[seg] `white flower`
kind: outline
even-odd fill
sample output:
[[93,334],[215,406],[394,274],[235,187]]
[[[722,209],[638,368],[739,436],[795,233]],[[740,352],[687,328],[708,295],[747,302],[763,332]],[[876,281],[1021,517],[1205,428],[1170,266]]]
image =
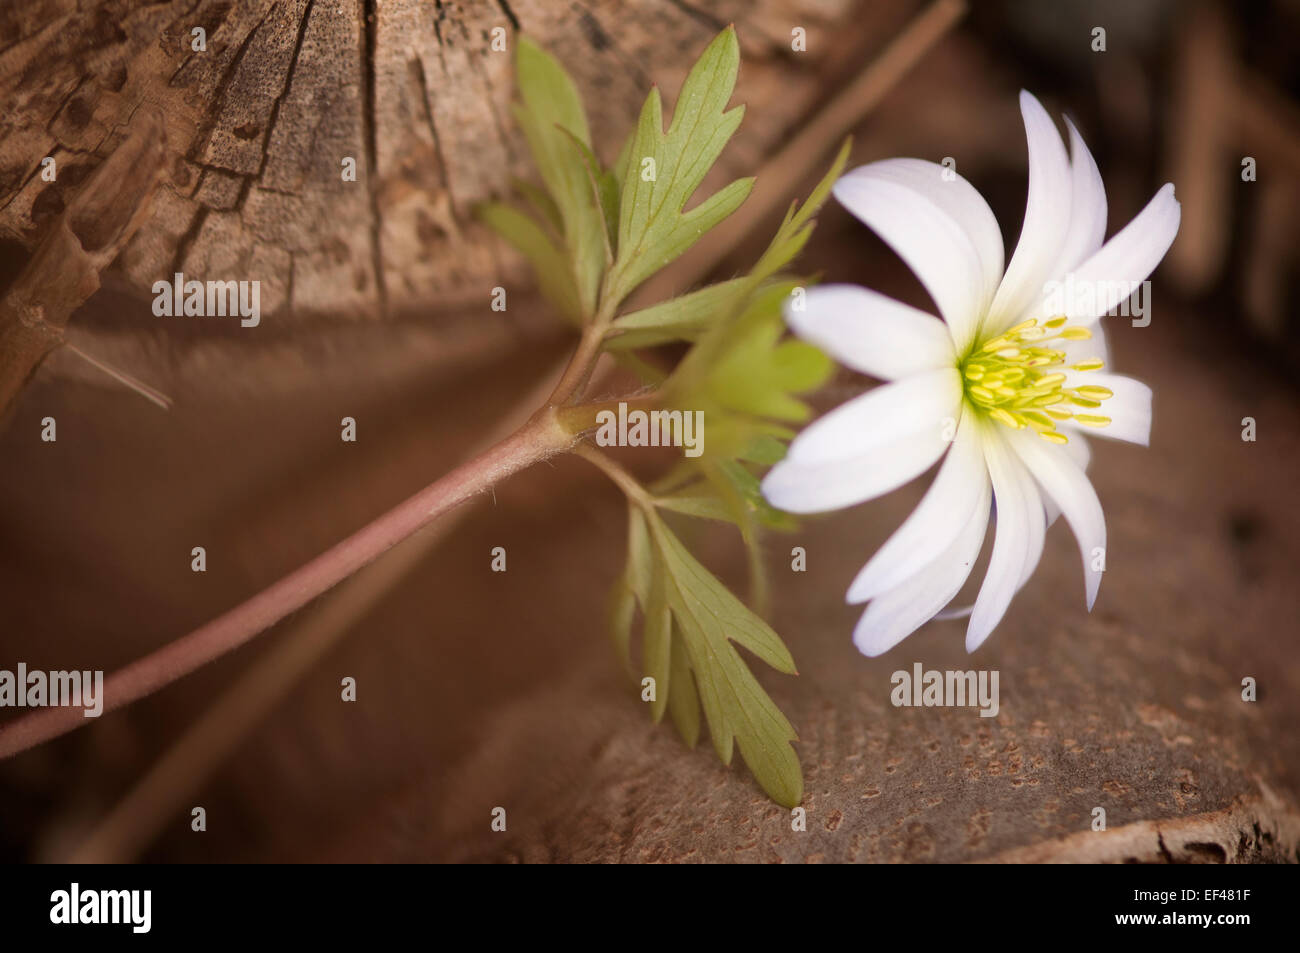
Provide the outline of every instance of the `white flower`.
[[965,646],[971,652],[987,638],[1040,560],[1046,527],[1063,513],[1083,553],[1087,606],[1092,609],[1104,569],[1106,533],[1101,505],[1085,471],[1090,453],[1081,431],[1147,445],[1151,419],[1151,390],[1134,379],[1101,371],[1108,354],[1097,321],[1150,275],[1176,236],[1181,212],[1170,184],[1164,186],[1136,218],[1104,244],[1107,200],[1095,161],[1069,121],[1070,159],[1053,121],[1032,94],[1020,93],[1029,151],[1028,197],[1021,237],[1006,271],[1000,229],[987,203],[967,181],[939,165],[911,158],[879,161],[848,172],[833,187],[836,198],[891,246],[918,276],[944,320],[862,287],[839,285],[810,288],[801,311],[786,304],[789,327],[850,367],[888,382],[829,412],[802,432],[762,483],[771,504],[801,514],[839,509],[879,496],[915,478],[944,456],[936,478],[917,509],[862,569],[846,594],[849,603],[870,602],[854,631],[854,643],[869,657],[885,652],[943,610],[965,583],[982,547],[996,500],[996,534],[987,573],[970,615]]

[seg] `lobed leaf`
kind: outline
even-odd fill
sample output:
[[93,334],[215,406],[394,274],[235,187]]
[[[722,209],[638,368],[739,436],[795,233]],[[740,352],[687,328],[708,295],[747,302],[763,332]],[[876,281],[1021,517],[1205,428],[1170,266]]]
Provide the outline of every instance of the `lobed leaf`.
[[798,759],[790,744],[798,738],[790,724],[758,682],[734,647],[739,644],[779,671],[795,674],[794,661],[776,633],[695,559],[660,519],[651,515],[649,525],[665,578],[665,588],[675,624],[680,631],[696,689],[718,757],[729,765],[735,744],[763,790],[784,806],[794,806],[802,798],[802,777]]
[[521,36],[516,46],[516,80],[522,100],[513,107],[514,116],[523,131],[542,179],[559,213],[567,256],[564,265],[572,278],[583,319],[595,314],[600,285],[608,260],[609,251],[604,212],[595,192],[583,154],[574,144],[590,149],[590,137],[585,113],[572,80],[556,60],[527,37]]
[[655,305],[621,316],[613,322],[613,328],[622,331],[653,329],[692,329],[704,326],[720,313],[734,306],[736,298],[746,291],[748,283],[746,278],[737,278],[713,284]]
[[541,293],[565,319],[580,324],[584,315],[566,253],[556,246],[543,227],[521,211],[503,203],[493,202],[480,205],[475,210],[477,217],[496,232],[527,259],[535,271]]
[[608,281],[607,296],[616,304],[644,280],[680,255],[706,232],[728,216],[744,201],[753,186],[752,178],[734,181],[687,212],[683,211],[743,119],[744,106],[725,110],[735,86],[739,65],[739,50],[734,28],[728,27],[711,42],[689,73],[678,96],[669,130],[664,133],[659,89],[652,89],[644,104],[630,147],[617,168],[622,190],[619,203],[618,256]]
[[698,742],[700,731],[700,703],[683,636],[675,627],[672,640],[671,675],[671,692],[668,697],[669,712],[678,731],[686,745],[694,750]]

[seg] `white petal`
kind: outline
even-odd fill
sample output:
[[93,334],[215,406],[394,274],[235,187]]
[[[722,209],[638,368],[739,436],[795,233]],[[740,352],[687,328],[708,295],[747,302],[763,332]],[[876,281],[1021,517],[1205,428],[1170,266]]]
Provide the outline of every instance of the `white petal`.
[[1107,438],[1126,441],[1148,446],[1152,419],[1152,391],[1145,383],[1126,376],[1099,372],[1073,372],[1068,375],[1064,386],[1073,387],[1085,384],[1099,385],[1111,390],[1114,396],[1101,402],[1101,407],[1087,412],[1111,418],[1111,422],[1104,427],[1068,426],[1070,442],[1074,443],[1078,439],[1075,433],[1080,432]]
[[972,340],[983,311],[983,263],[970,237],[962,226],[932,201],[911,188],[870,174],[871,166],[866,166],[842,176],[832,188],[836,198],[852,213],[875,231],[911,268],[926,289],[947,325],[957,351],[964,350]]
[[928,371],[875,387],[829,412],[804,429],[790,444],[787,460],[806,465],[849,459],[921,431],[951,436],[959,414],[962,390],[959,373],[953,366],[937,370]]
[[[1057,427],[1068,436],[1068,443],[1061,446],[1061,450],[1067,454],[1081,470],[1086,471],[1090,463],[1091,449],[1082,432],[1083,427],[1072,427],[1067,425]],[[1045,512],[1046,527],[1053,525],[1062,513],[1051,498],[1038,494]],[[1040,557],[1042,547],[1040,542]]]
[[953,170],[929,161],[909,158],[899,158],[875,162],[852,171],[849,176],[877,179],[906,187],[934,204],[964,231],[979,258],[983,290],[980,301],[980,312],[986,311],[1003,276],[1004,254],[1001,231],[995,216],[985,200],[969,182]]
[[1103,182],[1095,161],[1075,126],[1067,116],[1065,120],[1070,137],[1072,194],[1069,220],[1062,246],[1050,277],[1064,276],[1097,251],[1102,246],[1107,218],[1107,200]]
[[933,562],[898,586],[872,600],[855,628],[854,643],[865,656],[877,656],[890,649],[932,618],[952,600],[967,579],[978,556],[988,525],[990,494],[987,472],[980,469],[980,492],[977,505],[955,540]]
[[[1067,434],[1069,442],[1060,448],[1067,454],[1080,469],[1086,471],[1090,463],[1091,449],[1083,434],[1083,428],[1076,428]],[[1087,432],[1096,432],[1094,429]]]
[[1028,526],[1029,540],[1026,548],[1025,559],[1017,586],[1017,591],[1026,584],[1033,574],[1041,558],[1044,548],[1046,528],[1050,525],[1045,508],[1045,502],[1031,473],[1022,464],[1015,467],[1015,475],[1020,484],[1020,491],[1025,498],[1029,522]]
[[1134,219],[1073,271],[1068,280],[1071,291],[1066,297],[1065,315],[1073,321],[1089,322],[1110,311],[1126,300],[1151,274],[1164,256],[1177,234],[1181,212],[1172,184],[1166,184]]
[[[1023,496],[1027,521],[1028,540],[1025,549],[1025,561],[1016,587],[1017,591],[1029,581],[1040,560],[1044,547],[1046,527],[1050,524],[1044,507],[1050,507],[1051,522],[1060,514],[1052,502],[1043,498],[1033,477],[1019,460],[1018,456],[1013,455],[1014,463],[1011,472],[1018,484],[1018,492]],[[975,605],[944,610],[935,616],[936,621],[969,617],[973,613]],[[1082,466],[1086,466],[1086,443],[1080,438],[1072,436],[1069,446],[1082,447],[1085,452]]]
[[1066,368],[1088,359],[1100,358],[1105,366],[1110,365],[1110,354],[1107,336],[1100,321],[1090,325],[1088,329],[1091,333],[1091,337],[1087,339],[1062,341],[1058,340],[1051,342],[1050,347],[1063,351],[1065,355],[1064,364]]
[[1037,520],[1041,540],[1043,519],[1041,503],[1036,493],[1026,494],[1023,484],[1032,483],[1021,462],[997,431],[1007,429],[996,423],[981,422],[984,429],[983,449],[992,484],[997,513],[995,539],[986,575],[976,600],[967,630],[966,649],[971,653],[982,644],[1000,621],[1018,589],[1034,543],[1033,522]]
[[848,590],[846,601],[850,603],[865,602],[895,587],[936,559],[951,545],[978,504],[984,461],[980,448],[978,423],[967,411],[958,426],[952,446],[930,488],[918,506],[859,572]]
[[1029,431],[1019,431],[1011,435],[1011,445],[1042,488],[1064,515],[1076,538],[1083,560],[1087,606],[1091,611],[1104,573],[1093,569],[1094,561],[1100,557],[1104,564],[1106,533],[1103,511],[1094,489],[1084,472],[1061,447],[1048,444]]
[[1062,139],[1053,122],[1036,98],[1022,90],[1019,99],[1028,141],[1029,165],[1027,204],[1020,238],[991,307],[987,331],[999,331],[1016,323],[1023,313],[1041,300],[1045,283],[1054,276],[1053,270],[1063,245],[1070,220],[1072,195],[1072,172]]
[[853,458],[811,464],[801,463],[788,458],[773,466],[762,482],[762,493],[773,506],[791,513],[823,512],[857,504],[884,494],[914,479],[936,462],[949,445],[942,437],[937,427],[877,447]]
[[893,380],[926,370],[954,366],[956,358],[948,331],[938,318],[871,290],[846,284],[813,287],[807,290],[801,311],[793,308],[793,299],[787,300],[784,310],[787,324],[800,337],[818,346],[842,364],[860,372],[886,380]]
[[974,610],[974,604],[953,608],[949,608],[935,614],[933,621],[947,621],[964,618],[968,618]]

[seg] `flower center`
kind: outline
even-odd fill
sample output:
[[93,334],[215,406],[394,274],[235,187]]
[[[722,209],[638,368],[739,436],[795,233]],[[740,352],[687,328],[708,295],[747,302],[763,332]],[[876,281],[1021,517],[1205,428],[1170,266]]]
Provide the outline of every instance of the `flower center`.
[[[1056,429],[1059,422],[1070,420],[1083,425],[1098,427],[1110,424],[1110,418],[1092,413],[1114,394],[1109,388],[1088,385],[1065,388],[1065,352],[1050,343],[1089,339],[1092,333],[1084,326],[1067,326],[1064,315],[1040,323],[1035,319],[1027,320],[978,345],[958,364],[968,401],[993,419],[1015,429],[1032,429],[1042,438],[1056,444],[1068,443],[1067,436]],[[1069,370],[1086,371],[1102,369],[1103,360],[1096,358],[1070,365]]]

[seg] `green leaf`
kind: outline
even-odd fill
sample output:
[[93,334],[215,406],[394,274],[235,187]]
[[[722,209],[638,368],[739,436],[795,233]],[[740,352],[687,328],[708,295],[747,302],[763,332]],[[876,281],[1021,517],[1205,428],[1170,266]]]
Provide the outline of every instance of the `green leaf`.
[[[751,325],[773,320],[777,339],[783,324],[779,313],[781,302],[802,282],[776,277],[805,245],[814,225],[812,218],[827,199],[848,158],[851,141],[846,139],[828,170],[805,203],[793,202],[773,239],[749,275],[704,288],[625,317],[617,328],[623,332],[608,339],[605,345],[613,351],[663,343],[673,339],[686,339],[694,344],[667,384],[679,406],[697,406],[705,400],[706,378],[743,342],[738,340],[738,325],[744,326],[740,338],[757,330]],[[775,361],[790,373],[790,379],[800,391],[821,385],[833,368],[830,362],[816,356],[807,345],[782,353]],[[807,409],[799,402],[778,397],[771,403],[780,419],[806,420]],[[723,385],[732,383],[737,375],[735,367],[723,369]],[[761,357],[764,346],[750,347],[749,359]],[[762,405],[747,395],[743,402],[756,407]],[[755,381],[749,390],[759,391],[762,387]],[[775,344],[769,330],[767,346]],[[718,431],[716,419],[712,431]]]
[[736,647],[741,646],[778,671],[795,674],[794,661],[776,633],[742,603],[686,549],[644,498],[629,501],[629,562],[616,588],[617,624],[623,626],[628,604],[618,593],[635,593],[643,609],[643,671],[656,679],[656,696],[650,712],[657,722],[667,710],[684,741],[693,748],[698,742],[702,708],[719,759],[729,765],[736,745],[757,781],[774,800],[791,807],[802,798],[802,774],[791,742],[797,740],[794,730],[751,672]]
[[828,379],[835,368],[829,358],[813,346],[797,339],[782,339],[786,331],[779,307],[795,285],[793,281],[776,283],[759,292],[747,310],[728,330],[726,340],[715,347],[714,358],[704,383],[704,392],[725,407],[758,417],[794,421],[804,421],[811,414],[808,406],[790,395],[813,391]]
[[523,131],[536,165],[560,215],[567,254],[565,265],[572,278],[583,318],[594,315],[601,280],[604,274],[608,252],[604,214],[594,193],[584,157],[573,145],[574,141],[590,149],[590,137],[585,114],[574,84],[559,62],[525,36],[521,36],[516,46],[516,80],[522,100],[512,111]]
[[657,506],[691,516],[735,523],[737,519],[721,500],[715,497],[703,495],[674,495],[654,499]]
[[653,568],[654,554],[644,516],[638,508],[630,506],[628,510],[628,552],[624,571],[611,592],[610,617],[611,632],[618,655],[629,675],[635,673],[630,652],[631,627],[638,603],[645,610],[649,600]]
[[728,27],[713,40],[689,73],[681,89],[667,134],[663,129],[661,100],[657,87],[647,96],[621,175],[622,190],[619,215],[618,256],[607,280],[607,297],[617,303],[654,272],[668,264],[740,205],[752,189],[753,179],[736,180],[685,213],[684,209],[742,120],[744,106],[725,111],[736,81],[739,64],[739,49],[733,27]]
[[615,176],[608,170],[602,169],[599,161],[587,144],[571,136],[569,141],[581,158],[594,199],[600,209],[602,225],[601,236],[603,241],[604,257],[602,264],[602,273],[613,261],[614,243],[617,239],[617,227],[619,204],[619,192]]
[[[526,35],[521,35],[516,46],[516,80],[524,106],[529,112],[549,125],[557,125],[567,130],[583,143],[590,143],[590,137],[585,112],[575,85],[559,62]],[[558,159],[549,151],[558,148],[558,141],[547,140],[547,153],[538,162]]]
[[747,566],[750,582],[750,603],[759,614],[766,614],[769,607],[769,590],[766,571],[762,558],[759,540],[758,512],[760,508],[771,509],[759,492],[758,481],[744,466],[733,460],[722,459],[705,466],[706,478],[718,494],[721,503],[732,516],[741,534],[745,547]]
[[698,742],[700,731],[700,701],[691,670],[684,638],[675,626],[672,641],[671,676],[671,692],[668,697],[669,712],[680,735],[689,748],[694,749]]
[[699,330],[684,328],[679,330],[667,330],[659,329],[639,331],[631,331],[608,338],[604,343],[604,347],[611,352],[625,355],[630,351],[657,346],[677,341],[691,341],[697,339],[703,332]]
[[629,507],[628,550],[627,576],[629,585],[643,607],[648,603],[652,576],[654,571],[654,556],[645,517],[637,507]]
[[738,454],[738,459],[766,466],[773,465],[783,459],[787,449],[786,444],[776,437],[767,433],[761,433],[754,436],[751,442]]
[[609,613],[611,635],[618,656],[625,669],[631,676],[635,671],[632,662],[630,645],[631,639],[631,627],[635,616],[637,601],[634,593],[627,583],[625,576],[617,581],[611,593]]
[[831,193],[831,189],[842,173],[851,149],[851,138],[846,138],[827,172],[802,206],[793,201],[782,223],[768,248],[753,269],[753,275],[761,280],[770,277],[784,268],[801,252],[811,234],[814,224],[812,218],[821,208]]
[[529,261],[535,271],[541,292],[563,317],[575,323],[582,323],[583,311],[565,252],[556,247],[544,229],[524,213],[504,203],[493,202],[479,205],[475,210],[477,217],[500,235]]
[[624,315],[613,322],[613,328],[624,331],[652,329],[694,329],[706,325],[719,314],[735,306],[736,299],[746,291],[748,281],[744,278],[737,278],[713,284],[655,305]]
[[672,642],[672,613],[667,596],[664,572],[654,572],[648,601],[645,607],[644,647],[643,651],[645,674],[654,679],[654,697],[651,703],[651,712],[654,723],[658,723],[665,712],[671,689],[670,653]]
[[720,460],[706,470],[709,479],[721,486],[725,486],[743,506],[746,519],[738,520],[746,534],[746,541],[753,541],[757,536],[749,524],[753,519],[770,528],[791,529],[795,526],[794,516],[771,507],[761,492],[761,485],[757,477],[738,460]]
[[668,375],[664,370],[652,363],[629,351],[612,351],[612,355],[617,363],[637,376],[643,384],[649,387],[656,387],[662,384]]
[[558,207],[546,190],[522,179],[512,178],[511,183],[512,188],[521,195],[534,212],[547,225],[554,235],[563,237],[563,221]]
[[610,168],[621,197],[624,182],[626,179],[631,152],[636,136],[636,129],[626,137],[614,164]]
[[775,632],[731,594],[724,585],[695,559],[660,519],[651,514],[649,524],[663,570],[668,601],[682,640],[717,755],[729,765],[735,744],[760,785],[773,799],[790,808],[802,798],[802,777],[798,759],[790,744],[798,739],[791,725],[755,678],[734,647],[739,644],[779,671],[795,674],[793,659]]

